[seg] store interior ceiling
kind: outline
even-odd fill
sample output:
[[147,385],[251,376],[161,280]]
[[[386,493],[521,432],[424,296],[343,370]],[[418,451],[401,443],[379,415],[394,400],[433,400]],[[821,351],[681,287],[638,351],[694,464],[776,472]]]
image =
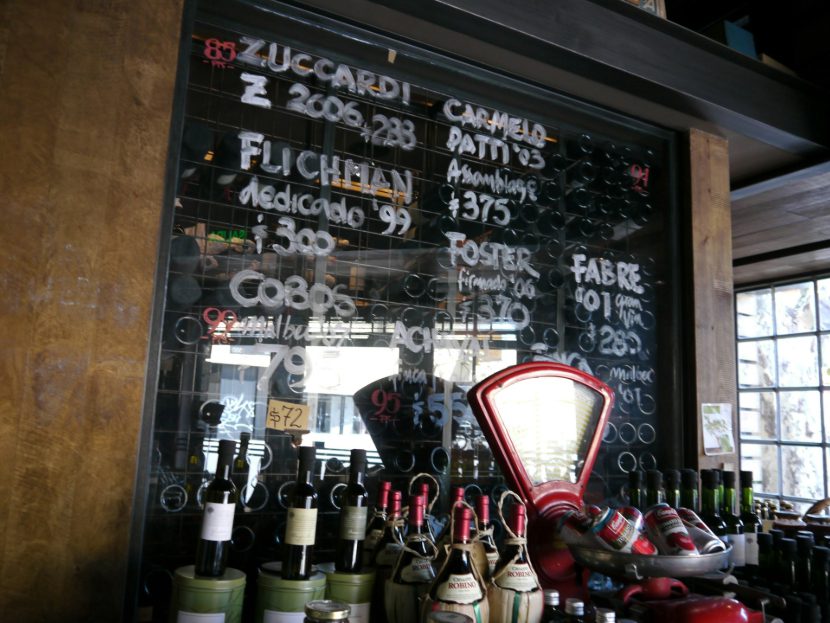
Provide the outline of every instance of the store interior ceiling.
[[[818,140],[815,149],[785,149],[721,127],[719,132],[730,139],[730,175],[732,187],[733,251],[735,281],[737,285],[779,279],[830,270],[830,146],[827,140]],[[777,70],[781,81],[788,81],[803,92],[826,102],[830,84],[830,5],[826,0],[792,0],[786,3],[761,2],[746,0],[665,0],[668,20],[735,49],[751,44],[754,48],[759,71]],[[738,33],[738,41],[729,42],[727,28]],[[824,116],[830,118],[830,108],[824,107]]]

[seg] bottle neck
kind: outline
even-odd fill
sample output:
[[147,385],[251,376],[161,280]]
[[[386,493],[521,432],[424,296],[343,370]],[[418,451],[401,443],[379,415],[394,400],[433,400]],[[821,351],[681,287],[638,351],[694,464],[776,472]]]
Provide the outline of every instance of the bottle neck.
[[696,488],[687,488],[682,490],[681,491],[681,505],[694,511],[697,512],[699,507],[698,496],[698,492]]
[[365,468],[361,465],[356,465],[358,466],[353,466],[350,472],[349,483],[356,485],[363,486],[365,482]]
[[703,514],[711,516],[719,516],[719,492],[717,488],[710,488],[706,487],[702,490],[701,501],[701,509]]
[[734,515],[736,506],[737,496],[737,491],[733,488],[724,488],[724,494],[722,506],[723,515]]
[[300,462],[297,475],[297,480],[299,484],[313,484],[313,463]]
[[743,487],[741,494],[741,502],[740,506],[742,514],[754,514],[754,496],[752,487]]

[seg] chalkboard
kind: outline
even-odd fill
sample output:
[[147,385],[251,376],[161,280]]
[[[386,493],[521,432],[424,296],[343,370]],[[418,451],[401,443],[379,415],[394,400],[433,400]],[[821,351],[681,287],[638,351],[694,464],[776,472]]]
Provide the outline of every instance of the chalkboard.
[[146,525],[144,568],[188,563],[200,514],[199,491],[212,469],[218,440],[250,433],[250,472],[241,480],[244,502],[236,520],[241,542],[231,562],[241,567],[277,557],[286,494],[294,474],[297,441],[317,444],[321,516],[317,555],[323,559],[335,540],[339,488],[347,474],[348,448],[365,446],[370,452],[369,476],[391,478],[400,489],[419,471],[435,475],[446,493],[450,485],[468,485],[468,494],[497,494],[505,487],[466,401],[467,388],[508,365],[533,360],[559,361],[599,377],[617,392],[590,494],[600,498],[616,494],[628,470],[663,466],[661,419],[670,416],[677,399],[667,394],[677,350],[671,342],[676,322],[670,144],[667,134],[517,82],[431,55],[431,64],[402,47],[378,49],[369,36],[349,37],[287,17],[234,29],[211,19],[196,23],[192,39],[177,174],[154,434],[154,467]]

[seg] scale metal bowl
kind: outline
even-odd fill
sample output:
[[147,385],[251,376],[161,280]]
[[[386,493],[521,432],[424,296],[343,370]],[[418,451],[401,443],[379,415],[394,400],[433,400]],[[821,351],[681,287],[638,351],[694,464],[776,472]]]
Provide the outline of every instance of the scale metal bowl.
[[704,554],[696,556],[643,555],[624,553],[578,545],[568,545],[576,562],[595,571],[608,575],[637,580],[653,577],[692,577],[705,575],[727,567],[731,550],[731,545],[726,551]]

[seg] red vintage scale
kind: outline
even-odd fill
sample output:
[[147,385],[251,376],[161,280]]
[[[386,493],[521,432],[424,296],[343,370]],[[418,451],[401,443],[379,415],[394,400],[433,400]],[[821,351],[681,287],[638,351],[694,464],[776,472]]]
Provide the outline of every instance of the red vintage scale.
[[529,526],[529,549],[534,566],[544,587],[557,589],[563,597],[574,596],[587,597],[587,588],[576,564],[624,580],[636,580],[617,594],[616,600],[644,612],[647,621],[670,620],[675,623],[762,623],[765,617],[734,599],[691,594],[678,577],[699,576],[721,568],[728,553],[707,554],[695,557],[669,556],[643,556],[583,547],[568,548],[557,535],[557,521],[567,511],[582,508],[584,494],[600,445],[603,431],[613,404],[613,391],[599,380],[572,367],[550,362],[530,362],[510,367],[483,380],[469,391],[468,400],[508,483],[527,503]]

